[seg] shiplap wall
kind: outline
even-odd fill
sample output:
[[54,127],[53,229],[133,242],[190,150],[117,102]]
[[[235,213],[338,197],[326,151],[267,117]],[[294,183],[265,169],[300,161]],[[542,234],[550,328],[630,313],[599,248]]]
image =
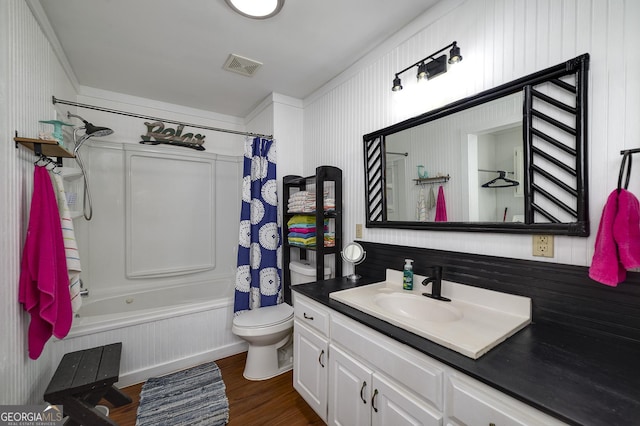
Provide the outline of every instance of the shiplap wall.
[[[621,149],[640,147],[640,80],[638,76],[640,60],[635,48],[640,36],[640,2],[629,0],[469,0],[440,2],[384,44],[305,100],[304,131],[304,167],[307,173],[323,163],[344,169],[345,241],[354,240],[356,224],[365,222],[362,135],[426,111],[586,53],[591,55],[589,86],[589,157],[591,234],[589,238],[555,237],[555,255],[553,259],[533,258],[531,254],[531,236],[487,233],[465,233],[379,229],[365,229],[363,239],[378,242],[580,265],[590,264],[602,207],[608,194],[616,186]],[[428,88],[417,91],[410,71],[403,75],[404,90],[396,94],[390,90],[394,73],[454,41],[461,47],[464,60],[448,73],[428,82]],[[640,195],[639,172],[635,169],[630,189]]]
[[55,112],[51,104],[51,94],[58,93],[62,96],[75,97],[75,89],[65,74],[49,44],[24,1],[18,0],[0,1],[0,63],[2,67],[0,74],[0,104],[1,133],[0,137],[0,249],[0,322],[2,341],[0,345],[0,404],[35,403],[40,401],[53,370],[50,352],[46,347],[39,360],[29,360],[27,352],[27,331],[29,320],[18,301],[18,285],[21,251],[25,235],[33,182],[32,178],[34,154],[24,148],[15,149],[12,139],[16,130],[22,137],[38,137],[38,130],[52,130],[38,124],[38,120],[55,119]]

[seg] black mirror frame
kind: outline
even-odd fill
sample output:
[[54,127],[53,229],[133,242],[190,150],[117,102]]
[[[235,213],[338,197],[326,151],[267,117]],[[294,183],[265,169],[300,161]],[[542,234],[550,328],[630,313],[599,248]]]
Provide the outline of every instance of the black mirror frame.
[[[364,150],[366,226],[372,228],[387,228],[421,230],[509,233],[524,234],[549,234],[588,237],[589,233],[587,155],[588,80],[589,54],[584,54],[565,62],[455,102],[363,136]],[[471,222],[433,222],[387,221],[387,203],[383,188],[386,182],[385,141],[386,136],[521,91],[525,91],[523,110],[523,137],[525,170],[524,183],[525,205],[525,223]],[[571,212],[576,218],[576,222],[556,223],[533,223],[534,211],[546,215],[535,202],[534,197],[537,191],[543,191],[534,183],[534,171],[532,167],[532,157],[538,153],[533,147],[532,140],[534,136],[530,127],[534,116],[531,106],[531,94],[533,86],[549,81],[561,84],[560,78],[575,73],[576,108],[575,149],[571,151],[575,158],[575,168],[576,188],[567,188],[576,198],[576,209]]]

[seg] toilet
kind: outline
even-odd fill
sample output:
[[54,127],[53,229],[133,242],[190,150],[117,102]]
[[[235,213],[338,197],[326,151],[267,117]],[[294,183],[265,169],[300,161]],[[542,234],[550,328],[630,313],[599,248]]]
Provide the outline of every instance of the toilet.
[[[283,303],[278,305],[263,307],[245,312],[233,318],[232,333],[248,342],[249,346],[243,376],[249,380],[265,380],[291,370],[293,363],[293,341],[292,337],[294,310],[290,305]],[[291,285],[295,285],[315,281],[315,266],[305,262],[294,261],[290,263],[291,279]],[[330,268],[324,268],[325,279],[330,278]]]

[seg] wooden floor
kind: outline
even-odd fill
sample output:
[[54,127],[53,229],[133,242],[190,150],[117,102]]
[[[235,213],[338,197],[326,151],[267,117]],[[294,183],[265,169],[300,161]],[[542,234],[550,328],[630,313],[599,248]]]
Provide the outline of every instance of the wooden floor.
[[[230,407],[229,426],[274,425],[299,426],[306,425],[324,425],[324,423],[293,388],[292,371],[265,381],[249,381],[242,376],[247,352],[215,361],[221,371]],[[139,396],[142,384],[138,384],[121,389],[133,399],[132,403],[122,407],[114,408],[104,400],[100,403],[110,407],[109,417],[115,421],[121,426],[134,426],[139,402]]]

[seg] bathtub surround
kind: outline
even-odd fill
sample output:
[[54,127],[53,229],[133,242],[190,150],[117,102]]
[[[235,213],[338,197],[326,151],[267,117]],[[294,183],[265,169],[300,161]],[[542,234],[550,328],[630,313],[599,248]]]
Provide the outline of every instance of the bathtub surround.
[[283,301],[281,284],[282,268],[280,262],[282,249],[280,223],[278,208],[276,162],[276,146],[273,140],[256,137],[245,139],[244,171],[242,183],[242,204],[240,218],[239,240],[236,279],[234,311],[237,315],[245,311],[278,304]]
[[[66,353],[116,342],[123,342],[123,348],[118,386],[122,387],[143,381],[150,377],[159,376],[231,355],[246,351],[247,343],[232,334],[233,302],[231,296],[233,285],[233,278],[230,274],[226,280],[210,281],[173,288],[162,288],[155,291],[142,292],[94,301],[87,300],[80,312],[81,317],[75,318],[71,333],[64,339],[55,341],[51,346],[52,358],[59,360]],[[162,300],[166,302],[165,306],[152,306]],[[127,299],[133,299],[132,303],[127,303]],[[82,317],[84,309],[88,313]]]

